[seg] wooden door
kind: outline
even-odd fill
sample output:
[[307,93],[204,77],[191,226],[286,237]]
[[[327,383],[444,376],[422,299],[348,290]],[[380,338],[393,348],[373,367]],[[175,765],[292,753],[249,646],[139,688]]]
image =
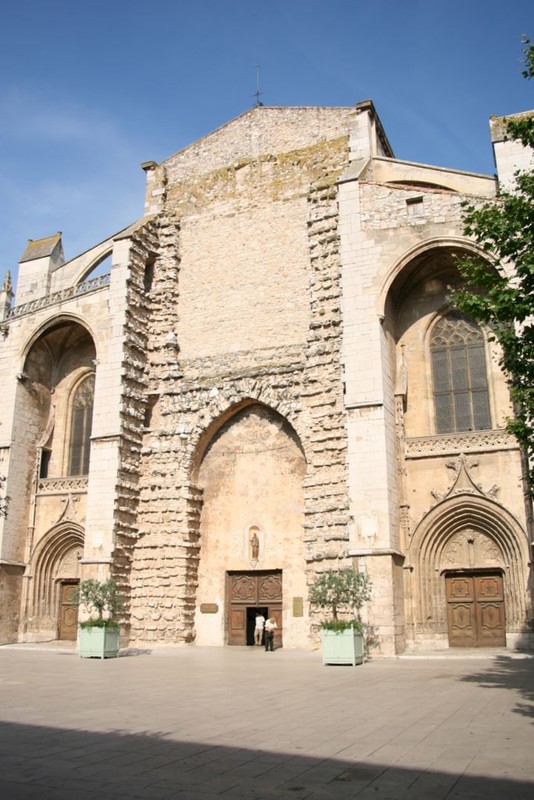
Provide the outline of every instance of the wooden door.
[[478,646],[506,646],[503,583],[502,576],[499,574],[474,576],[477,623],[477,630]]
[[59,634],[58,635],[60,640],[76,640],[77,636],[78,614],[78,604],[76,600],[76,594],[78,587],[78,583],[70,582],[62,582],[60,586]]
[[274,642],[276,647],[282,647],[282,571],[265,572],[227,573],[227,605],[228,645],[247,645],[247,608],[267,607],[269,616],[273,616],[277,623]]
[[503,582],[501,573],[457,573],[446,576],[446,591],[449,643],[451,647],[467,647],[506,646],[505,629]]

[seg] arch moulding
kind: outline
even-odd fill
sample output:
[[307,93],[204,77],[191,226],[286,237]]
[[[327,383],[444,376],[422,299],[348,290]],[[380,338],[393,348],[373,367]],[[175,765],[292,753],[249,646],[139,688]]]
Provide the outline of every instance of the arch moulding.
[[391,288],[395,280],[410,264],[413,260],[427,252],[434,250],[444,250],[459,249],[467,251],[488,261],[495,266],[497,261],[492,258],[472,240],[461,237],[447,237],[443,238],[433,238],[417,244],[405,253],[388,269],[382,279],[378,292],[376,310],[378,316],[385,316],[387,299]]
[[[439,618],[438,598],[441,594],[440,583],[446,571],[471,570],[497,568],[505,575],[507,622],[513,627],[523,619],[525,614],[524,584],[528,560],[528,549],[525,531],[511,513],[497,502],[481,495],[462,492],[441,501],[428,512],[415,529],[409,548],[409,559],[418,588],[420,620]],[[472,553],[478,552],[478,558],[463,556],[452,558],[451,553],[457,543],[461,548],[462,541],[471,543]]]
[[62,313],[49,316],[46,320],[41,323],[38,327],[30,336],[21,350],[21,361],[24,365],[32,348],[40,338],[48,332],[48,330],[61,323],[68,323],[79,326],[85,330],[91,338],[95,346],[96,358],[98,361],[98,349],[99,351],[98,337],[86,320],[75,314],[69,313]]
[[300,403],[274,390],[270,387],[256,387],[255,393],[243,391],[241,398],[236,399],[235,384],[229,392],[222,388],[213,396],[209,405],[204,411],[203,426],[198,425],[191,433],[188,458],[189,462],[189,467],[188,471],[193,481],[196,481],[203,456],[209,443],[218,430],[230,419],[243,409],[250,406],[258,404],[275,412],[288,422],[302,446],[303,437],[300,428],[301,407]]

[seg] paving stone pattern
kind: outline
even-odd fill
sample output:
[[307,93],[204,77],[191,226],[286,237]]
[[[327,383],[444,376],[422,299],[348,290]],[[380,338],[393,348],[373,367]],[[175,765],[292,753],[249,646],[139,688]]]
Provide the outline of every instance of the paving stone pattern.
[[532,727],[534,720],[534,660],[501,655],[483,658],[382,659],[359,667],[323,667],[318,654],[279,650],[272,654],[257,648],[187,648],[135,652],[116,660],[80,660],[74,652],[13,647],[0,648],[0,797],[6,800],[50,800],[140,798],[185,800],[223,798],[241,800],[379,798],[383,799],[516,800],[534,797],[534,765],[532,759]]

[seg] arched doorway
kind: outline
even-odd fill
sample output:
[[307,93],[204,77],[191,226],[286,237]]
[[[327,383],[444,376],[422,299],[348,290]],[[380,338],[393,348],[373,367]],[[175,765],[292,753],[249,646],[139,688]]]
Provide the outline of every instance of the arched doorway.
[[517,522],[500,504],[483,496],[459,493],[437,504],[422,521],[415,532],[410,550],[413,569],[412,599],[415,641],[425,642],[432,638],[452,647],[506,646],[506,634],[520,631],[526,614],[523,586],[525,582],[526,542]]
[[33,639],[52,639],[77,640],[78,605],[74,596],[80,579],[80,561],[83,554],[84,538],[82,529],[70,522],[58,527],[44,536],[36,549],[27,577],[32,580],[28,601],[28,612],[26,620],[26,634]]
[[218,427],[204,448],[196,481],[204,493],[200,522],[200,553],[195,623],[197,644],[253,644],[248,624],[258,607],[277,618],[279,624],[278,643],[287,646],[305,646],[308,633],[304,616],[292,614],[293,597],[303,598],[306,592],[303,526],[303,479],[306,469],[306,461],[297,435],[288,422],[274,410],[258,403],[252,403],[239,409]]

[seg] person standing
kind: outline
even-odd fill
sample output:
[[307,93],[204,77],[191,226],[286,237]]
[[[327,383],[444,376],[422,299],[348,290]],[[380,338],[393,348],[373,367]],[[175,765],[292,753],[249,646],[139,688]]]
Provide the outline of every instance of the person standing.
[[261,646],[262,642],[263,633],[265,624],[265,618],[258,608],[255,618],[254,643],[257,646]]
[[277,624],[274,618],[269,617],[265,623],[265,651],[268,652],[269,651],[274,652],[274,632],[277,628]]

